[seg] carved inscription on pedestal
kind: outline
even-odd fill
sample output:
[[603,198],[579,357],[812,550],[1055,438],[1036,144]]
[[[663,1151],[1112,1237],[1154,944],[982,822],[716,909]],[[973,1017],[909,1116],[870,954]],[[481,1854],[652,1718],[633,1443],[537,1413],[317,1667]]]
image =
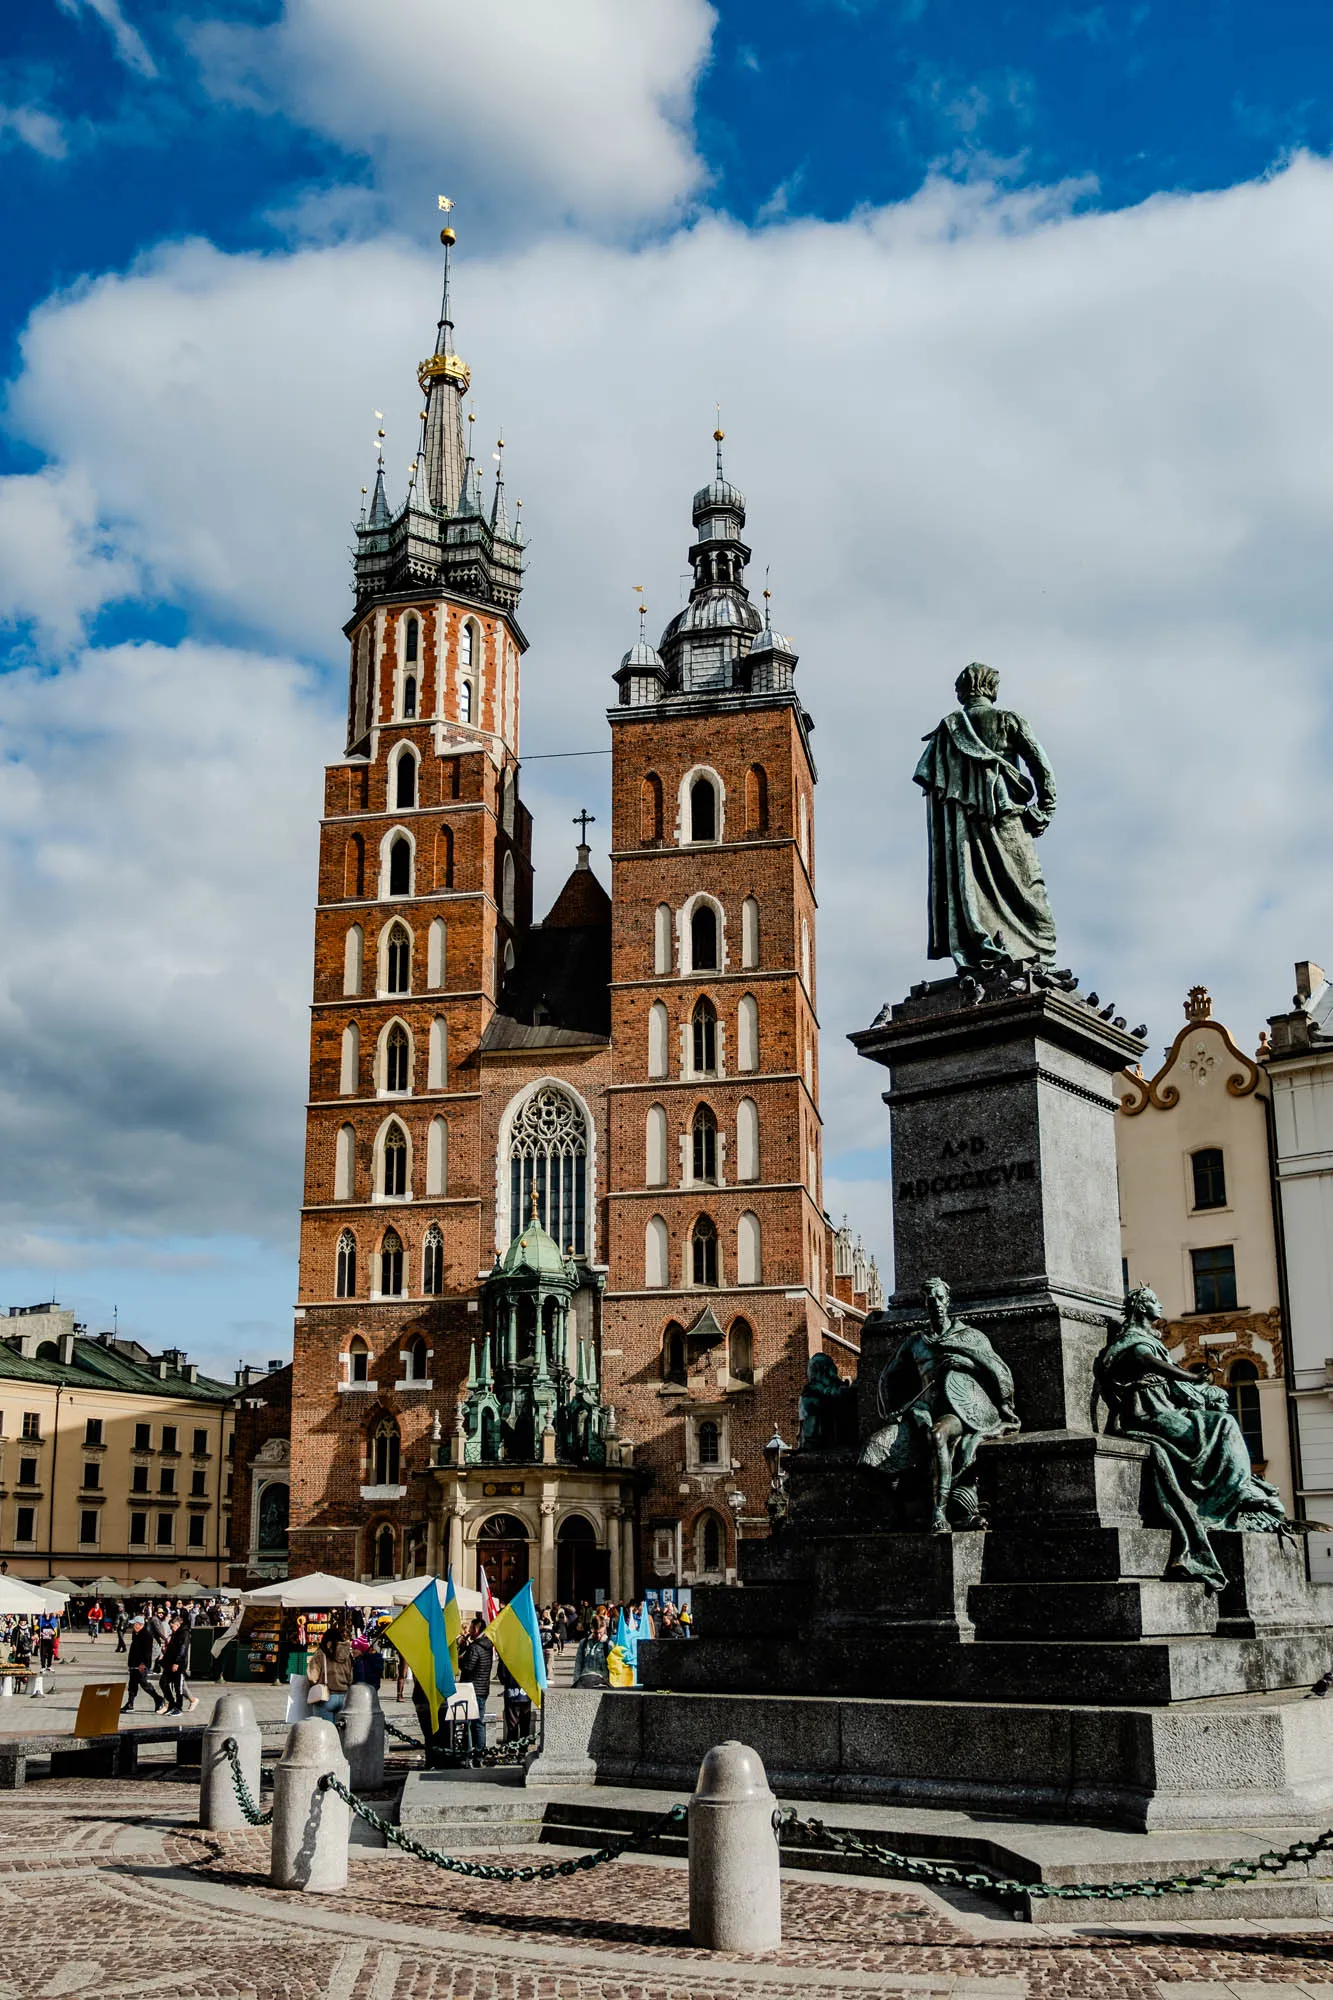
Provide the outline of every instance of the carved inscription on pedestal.
[[988,1141],[983,1135],[973,1134],[946,1141],[940,1151],[941,1166],[938,1172],[898,1180],[897,1199],[904,1206],[962,1196],[983,1196],[963,1207],[941,1209],[941,1218],[983,1211],[991,1206],[984,1196],[1035,1179],[1035,1162],[1031,1159],[990,1159]]

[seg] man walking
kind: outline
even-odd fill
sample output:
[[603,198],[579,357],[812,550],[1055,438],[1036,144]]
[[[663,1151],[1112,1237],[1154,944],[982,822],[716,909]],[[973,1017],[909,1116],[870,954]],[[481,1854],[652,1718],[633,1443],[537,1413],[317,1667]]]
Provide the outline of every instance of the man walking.
[[478,1711],[477,1719],[469,1721],[470,1751],[479,1758],[485,1751],[485,1715],[495,1657],[493,1644],[485,1635],[485,1625],[480,1617],[473,1618],[467,1642],[460,1648],[458,1680],[473,1685]]
[[128,1713],[133,1710],[137,1694],[142,1691],[153,1701],[155,1713],[160,1713],[164,1703],[152,1685],[149,1677],[153,1656],[153,1639],[141,1614],[132,1620],[127,1659],[128,1677],[126,1699],[121,1712]]
[[182,1714],[184,1705],[184,1675],[189,1653],[189,1631],[178,1611],[170,1619],[168,1636],[162,1655],[159,1683],[169,1714]]

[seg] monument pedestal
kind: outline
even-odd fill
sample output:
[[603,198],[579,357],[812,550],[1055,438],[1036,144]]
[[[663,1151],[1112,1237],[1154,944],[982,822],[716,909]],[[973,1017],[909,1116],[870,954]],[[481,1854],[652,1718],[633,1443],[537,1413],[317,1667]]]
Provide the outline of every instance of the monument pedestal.
[[[1227,1581],[1220,1594],[1172,1569],[1172,1534],[1155,1512],[1148,1445],[1092,1431],[1093,1360],[1122,1316],[1111,1074],[1142,1046],[1106,1023],[1076,994],[1029,989],[967,1007],[954,980],[927,985],[854,1043],[891,1069],[896,1289],[887,1311],[866,1322],[858,1375],[858,1448],[792,1456],[790,1519],[777,1536],[740,1545],[740,1588],[697,1588],[692,1643],[641,1647],[642,1685],[696,1700],[663,1710],[635,1753],[637,1781],[669,1782],[675,1738],[711,1728],[754,1744],[777,1782],[810,1794],[963,1803],[1011,1812],[1101,1816],[1136,1827],[1302,1819],[1333,1812],[1333,1701],[1304,1703],[1300,1693],[1333,1665],[1333,1591],[1308,1585],[1302,1548],[1268,1533],[1212,1533]],[[981,1442],[975,1460],[983,1529],[939,1535],[912,1531],[891,1482],[858,1462],[860,1448],[884,1420],[879,1376],[906,1333],[923,1323],[922,1286],[937,1274],[950,1284],[952,1315],[984,1331],[1012,1372],[1022,1432]]]

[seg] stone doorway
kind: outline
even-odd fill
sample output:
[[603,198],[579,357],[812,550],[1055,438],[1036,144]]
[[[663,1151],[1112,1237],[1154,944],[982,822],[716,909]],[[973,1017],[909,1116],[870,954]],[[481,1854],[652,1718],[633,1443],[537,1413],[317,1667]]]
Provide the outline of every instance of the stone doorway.
[[479,1566],[484,1568],[496,1600],[503,1605],[512,1599],[529,1579],[529,1543],[527,1531],[522,1521],[512,1515],[497,1515],[485,1520],[478,1539],[477,1552]]
[[559,1602],[577,1604],[594,1601],[599,1590],[606,1594],[609,1578],[609,1552],[597,1547],[596,1531],[586,1516],[572,1513],[561,1523],[557,1538],[557,1569],[556,1592]]

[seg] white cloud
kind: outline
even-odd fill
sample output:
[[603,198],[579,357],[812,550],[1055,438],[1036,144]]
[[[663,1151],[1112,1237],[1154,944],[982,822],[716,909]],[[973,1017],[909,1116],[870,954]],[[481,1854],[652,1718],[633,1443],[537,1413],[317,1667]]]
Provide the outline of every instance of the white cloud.
[[62,11],[76,19],[84,9],[100,20],[109,33],[116,56],[125,67],[148,80],[157,77],[157,67],[142,36],[127,18],[118,0],[56,0]]
[[134,593],[140,580],[137,566],[120,551],[99,525],[92,480],[86,468],[77,464],[45,468],[36,474],[0,476],[0,624],[35,624],[44,642],[65,648],[78,638],[88,617],[108,602]]
[[[1289,993],[1290,961],[1326,949],[1331,915],[1316,857],[1329,742],[1333,465],[1317,439],[1333,316],[1333,273],[1317,252],[1333,221],[1333,169],[1304,159],[1265,183],[1109,215],[1071,213],[1076,192],[929,185],[913,202],[838,224],[802,222],[752,232],[716,217],[634,251],[560,235],[486,262],[472,250],[459,265],[458,322],[485,439],[501,416],[533,543],[525,603],[525,749],[595,749],[641,581],[658,625],[674,611],[689,535],[688,496],[709,469],[714,398],[723,403],[729,469],[749,494],[756,590],[770,560],[777,620],[796,634],[820,773],[822,1075],[832,1157],[883,1142],[882,1080],[842,1039],[925,972],[923,815],[910,772],[964,662],[987,658],[1048,745],[1061,783],[1061,808],[1043,847],[1066,962],[1165,1043],[1187,984],[1203,978],[1242,1043]],[[25,681],[10,795],[24,805],[34,736],[69,761],[62,791],[0,840],[0,900],[8,933],[44,941],[19,963],[27,1022],[43,1017],[12,1119],[51,1109],[61,1180],[89,1213],[121,1201],[115,1123],[161,1070],[128,1186],[144,1215],[163,1202],[175,1226],[208,1183],[232,1228],[294,1186],[317,778],[330,739],[289,668],[198,648],[82,664],[68,693]],[[418,406],[412,371],[433,330],[435,258],[388,240],[257,258],[186,244],[47,306],[29,328],[13,409],[23,432],[87,481],[120,559],[232,630],[341,665],[348,531],[376,407],[390,410],[390,466],[403,481]],[[568,816],[586,800],[607,830],[604,760],[529,764],[524,785],[539,814],[540,901],[549,899],[573,856]],[[177,923],[153,923],[134,770],[189,838],[168,860]],[[90,768],[59,741],[96,687],[134,717],[131,760],[99,751]],[[141,1066],[146,1037],[179,1013],[192,1021],[192,1068],[167,1034],[159,1069]],[[93,1094],[66,1116],[68,1046],[81,1050]],[[111,994],[73,1006],[89,963],[114,967]],[[214,938],[246,966],[240,1002],[212,956]],[[275,942],[271,967],[245,956],[256,926]],[[123,895],[104,855],[131,857]],[[83,1124],[106,1135],[89,1166]]]
[[23,144],[43,157],[53,160],[60,160],[66,157],[68,149],[64,128],[58,119],[42,107],[33,103],[23,103],[15,105],[0,105],[0,151],[12,144]]
[[672,213],[699,185],[703,171],[691,137],[693,84],[709,50],[715,12],[706,0],[659,0],[629,6],[618,0],[395,0],[286,0],[278,21],[260,28],[208,21],[190,33],[206,82],[218,97],[296,119],[373,163],[377,183],[421,203],[433,199],[434,181],[448,177],[440,192],[467,195],[472,227],[482,218],[507,234],[553,218],[616,231]]

